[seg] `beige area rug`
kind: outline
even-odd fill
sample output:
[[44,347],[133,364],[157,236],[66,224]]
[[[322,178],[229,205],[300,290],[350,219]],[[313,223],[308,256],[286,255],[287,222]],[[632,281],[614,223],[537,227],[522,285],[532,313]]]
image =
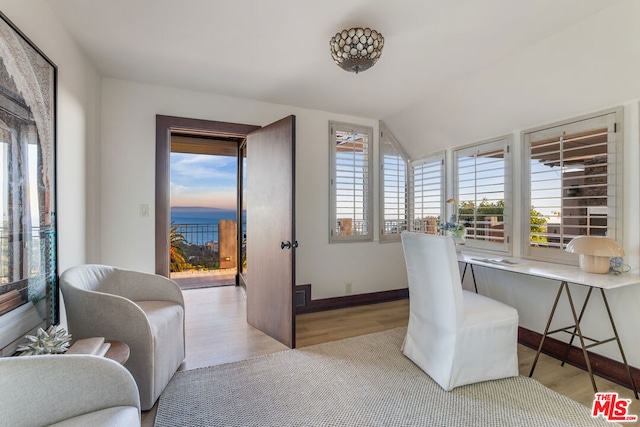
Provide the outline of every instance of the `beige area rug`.
[[614,426],[602,418],[593,419],[588,408],[547,388],[531,378],[523,376],[460,387],[446,393],[428,376],[401,353],[400,347],[407,328],[398,329],[282,352],[234,363],[176,373],[160,398],[155,423],[156,427],[193,426],[479,426],[559,426]]

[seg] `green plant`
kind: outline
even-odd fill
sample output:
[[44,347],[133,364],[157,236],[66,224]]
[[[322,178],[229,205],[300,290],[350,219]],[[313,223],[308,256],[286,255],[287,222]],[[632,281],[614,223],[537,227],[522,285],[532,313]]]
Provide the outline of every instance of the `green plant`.
[[187,263],[186,259],[186,255],[184,251],[184,244],[187,242],[184,236],[178,232],[178,226],[172,222],[170,229],[170,268],[171,272],[178,272],[183,270],[183,266]]

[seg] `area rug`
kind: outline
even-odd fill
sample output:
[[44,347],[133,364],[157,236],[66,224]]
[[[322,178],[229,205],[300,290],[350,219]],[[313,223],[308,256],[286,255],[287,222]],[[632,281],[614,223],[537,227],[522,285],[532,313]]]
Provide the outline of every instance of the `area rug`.
[[401,353],[400,347],[407,328],[397,329],[273,354],[243,361],[177,373],[160,397],[155,423],[156,427],[195,426],[499,426],[614,426],[602,418],[592,418],[588,408],[547,388],[531,378],[521,376],[460,387],[446,393],[428,376]]

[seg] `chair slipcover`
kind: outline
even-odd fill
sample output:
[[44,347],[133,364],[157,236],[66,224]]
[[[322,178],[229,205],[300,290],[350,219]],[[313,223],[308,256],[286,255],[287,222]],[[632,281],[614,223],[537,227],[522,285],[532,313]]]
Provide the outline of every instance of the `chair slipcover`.
[[116,362],[102,357],[85,355],[40,355],[36,356],[6,357],[0,358],[0,425],[16,427],[25,426],[33,427],[40,426],[140,426],[140,405],[138,391],[132,375],[123,367]]
[[407,332],[402,349],[403,353],[424,371],[444,389],[450,391],[457,386],[518,375],[517,343],[518,314],[515,309],[495,300],[462,289],[458,264],[453,242],[450,237],[407,232],[402,232],[402,241],[408,277],[410,304],[410,314]]
[[173,281],[161,276],[100,265],[80,265],[67,270],[60,276],[60,287],[64,298],[69,330],[75,340],[92,337],[103,337],[124,342],[130,347],[130,356],[125,365],[137,382],[142,410],[150,410],[185,357],[184,324],[184,300],[180,289]]

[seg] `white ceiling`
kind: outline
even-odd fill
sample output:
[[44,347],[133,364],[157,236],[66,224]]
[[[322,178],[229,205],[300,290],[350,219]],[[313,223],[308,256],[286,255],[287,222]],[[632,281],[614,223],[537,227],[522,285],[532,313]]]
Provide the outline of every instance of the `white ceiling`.
[[[50,7],[104,76],[347,114],[382,119],[468,78],[500,60],[568,27],[619,0],[260,0],[47,0]],[[373,68],[357,75],[343,71],[332,62],[328,41],[337,31],[355,26],[368,26],[381,32],[386,39],[382,57]]]

